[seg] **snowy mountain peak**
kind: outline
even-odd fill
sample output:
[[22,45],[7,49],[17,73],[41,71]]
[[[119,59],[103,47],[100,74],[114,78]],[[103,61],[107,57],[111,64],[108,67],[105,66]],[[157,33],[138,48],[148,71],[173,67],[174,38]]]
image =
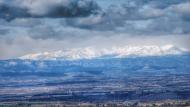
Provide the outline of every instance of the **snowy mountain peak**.
[[118,58],[120,57],[139,56],[157,56],[166,55],[177,54],[181,54],[189,52],[189,50],[181,48],[176,47],[172,45],[167,45],[163,46],[132,46],[118,47],[114,47],[110,49],[102,49],[98,50],[93,48],[86,47],[88,48],[80,48],[68,50],[61,50],[53,52],[44,52],[32,54],[24,55],[26,56],[19,57],[19,59],[24,59],[41,60],[58,60],[56,59],[63,60],[69,60],[84,59],[101,58],[99,57],[103,58],[106,56],[114,57]]

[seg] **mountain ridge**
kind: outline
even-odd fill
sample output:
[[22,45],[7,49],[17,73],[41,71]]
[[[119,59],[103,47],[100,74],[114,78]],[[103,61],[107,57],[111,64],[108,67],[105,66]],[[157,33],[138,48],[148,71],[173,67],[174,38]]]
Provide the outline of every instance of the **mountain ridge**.
[[84,59],[103,58],[111,57],[112,58],[118,58],[136,56],[157,56],[170,55],[174,55],[183,54],[189,52],[190,52],[190,50],[182,48],[177,47],[173,45],[169,45],[159,46],[152,45],[150,46],[133,46],[117,47],[113,47],[110,49],[104,49],[98,50],[90,47],[84,48],[79,48],[67,50],[62,50],[51,52],[43,52],[31,54],[28,54],[20,57],[17,59],[22,59],[39,60],[71,60]]

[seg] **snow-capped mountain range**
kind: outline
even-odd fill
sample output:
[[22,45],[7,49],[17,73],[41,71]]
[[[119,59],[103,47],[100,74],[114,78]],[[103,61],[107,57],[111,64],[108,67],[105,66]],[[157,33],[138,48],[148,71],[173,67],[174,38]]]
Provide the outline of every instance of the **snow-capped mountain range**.
[[62,50],[51,52],[43,52],[32,54],[30,54],[19,57],[19,59],[23,59],[38,60],[70,60],[85,59],[102,58],[106,58],[110,57],[113,58],[118,58],[136,56],[158,56],[169,55],[173,55],[182,54],[190,52],[190,50],[182,48],[179,48],[175,46],[171,45],[167,45],[163,46],[132,46],[118,47],[114,47],[110,49],[102,49],[100,50],[89,47],[85,48],[81,48],[66,50]]

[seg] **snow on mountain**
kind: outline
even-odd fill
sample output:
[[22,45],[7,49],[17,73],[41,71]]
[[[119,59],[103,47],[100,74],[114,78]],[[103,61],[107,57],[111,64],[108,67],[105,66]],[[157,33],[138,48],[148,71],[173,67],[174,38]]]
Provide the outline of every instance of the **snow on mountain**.
[[97,58],[112,57],[118,58],[122,57],[137,56],[157,56],[168,55],[172,55],[181,54],[189,52],[189,50],[183,48],[179,48],[172,45],[166,45],[164,46],[132,46],[118,47],[114,47],[110,49],[103,49],[99,50],[92,48],[86,47],[88,48],[80,48],[68,50],[63,50],[52,52],[44,52],[32,54],[24,55],[26,56],[19,57],[19,59],[23,59],[40,60],[58,60],[56,59],[63,60],[68,60],[87,59]]

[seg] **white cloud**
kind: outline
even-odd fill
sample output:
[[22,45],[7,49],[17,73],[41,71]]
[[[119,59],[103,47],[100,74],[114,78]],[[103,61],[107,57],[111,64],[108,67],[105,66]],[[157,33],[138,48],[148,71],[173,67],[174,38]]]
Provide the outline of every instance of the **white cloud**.
[[183,2],[185,3],[175,4],[177,5],[173,5],[168,9],[174,10],[176,12],[183,14],[190,14],[190,2]]
[[147,5],[143,6],[140,10],[139,8],[139,12],[143,17],[148,18],[160,17],[166,14],[164,10],[165,9],[161,9],[148,6],[150,5]]
[[67,49],[78,48],[89,47],[93,47],[99,49],[108,48],[116,46],[117,47],[130,45],[131,46],[152,45],[163,45],[172,44],[176,46],[182,47],[190,49],[189,44],[190,39],[190,35],[165,35],[161,36],[155,35],[148,35],[150,36],[144,35],[145,36],[141,35],[142,36],[136,35],[132,35],[125,33],[119,33],[112,31],[103,31],[105,32],[99,31],[94,31],[82,30],[78,29],[78,30],[75,29],[74,31],[79,31],[77,32],[73,32],[74,36],[68,35],[71,37],[65,37],[62,39],[46,38],[48,39],[38,39],[32,38],[28,36],[18,36],[14,38],[11,38],[11,40],[3,39],[0,40],[0,51],[1,49],[0,55],[0,59],[13,58],[25,55],[26,54],[32,53],[36,53],[48,51],[48,52]]

